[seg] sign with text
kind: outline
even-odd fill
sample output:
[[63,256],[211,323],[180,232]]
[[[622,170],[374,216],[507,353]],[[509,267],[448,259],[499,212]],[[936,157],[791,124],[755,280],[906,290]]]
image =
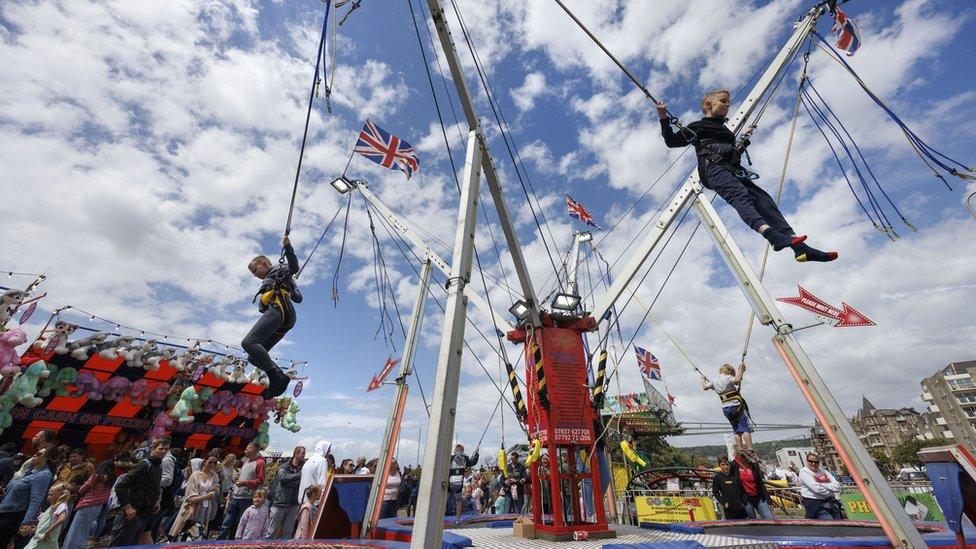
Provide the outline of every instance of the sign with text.
[[[548,394],[549,407],[546,413],[537,414],[530,413],[530,432],[545,444],[551,440],[557,444],[592,444],[594,439],[593,425],[594,413],[590,403],[586,376],[587,364],[581,336],[576,330],[553,327],[545,327],[536,330],[535,334],[542,351],[544,377]],[[534,368],[527,366],[527,371],[530,378],[530,391],[538,389]],[[530,346],[526,345],[527,352],[531,352]],[[526,360],[528,366],[533,360]]]
[[676,523],[676,522],[717,520],[713,497],[651,496],[635,496],[635,503],[638,522]]
[[[944,522],[945,518],[939,506],[932,493],[926,492],[917,493],[903,492],[895,492],[906,513],[915,521],[929,521]],[[841,494],[840,498],[849,519],[854,520],[877,520],[876,516],[871,511],[863,495],[858,494]]]

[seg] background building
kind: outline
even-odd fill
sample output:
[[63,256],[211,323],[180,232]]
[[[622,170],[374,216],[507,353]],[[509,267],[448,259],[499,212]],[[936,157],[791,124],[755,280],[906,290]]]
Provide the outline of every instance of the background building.
[[976,451],[976,396],[976,360],[952,363],[921,382],[923,391],[921,397],[926,404],[932,430],[932,436],[941,436],[951,441],[960,443],[966,446],[972,451]]
[[927,430],[925,416],[914,409],[906,407],[898,409],[876,409],[868,399],[862,396],[862,407],[855,416],[851,418],[852,426],[866,448],[872,455],[882,454],[892,460],[895,454],[895,447],[907,440],[923,439]]
[[836,474],[847,473],[847,470],[840,458],[835,448],[828,438],[825,431],[818,421],[815,421],[815,425],[811,430],[811,445],[821,460],[821,465]]

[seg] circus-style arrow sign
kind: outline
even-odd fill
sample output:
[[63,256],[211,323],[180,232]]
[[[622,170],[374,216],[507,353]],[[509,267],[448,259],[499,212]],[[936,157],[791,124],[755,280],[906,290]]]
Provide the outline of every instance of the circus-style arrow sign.
[[798,285],[799,297],[775,298],[779,301],[797,306],[812,312],[826,323],[836,327],[850,327],[873,326],[875,323],[845,302],[841,302],[841,308],[836,307],[824,301]]
[[392,357],[387,359],[381,372],[373,376],[371,381],[366,390],[366,392],[370,392],[380,388],[386,378],[395,366],[399,363],[401,359],[393,359]]

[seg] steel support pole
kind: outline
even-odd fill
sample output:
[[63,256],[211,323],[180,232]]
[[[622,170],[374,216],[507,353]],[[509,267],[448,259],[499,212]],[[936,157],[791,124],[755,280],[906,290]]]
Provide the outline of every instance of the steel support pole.
[[578,275],[579,253],[580,247],[584,233],[577,231],[574,235],[571,251],[568,261],[567,272],[567,280],[565,289],[569,294],[578,295]]
[[420,283],[411,316],[401,359],[399,372],[395,381],[396,387],[378,457],[378,473],[374,477],[365,513],[365,519],[361,537],[366,538],[369,532],[377,523],[382,500],[391,468],[392,448],[398,448],[400,425],[409,391],[407,379],[413,370],[413,362],[427,298],[432,268],[431,258],[425,258],[422,263]]
[[482,163],[483,145],[477,132],[469,131],[463,174],[451,273],[448,280],[443,327],[434,386],[431,398],[431,409],[428,434],[419,486],[417,515],[414,524],[411,547],[417,549],[441,546],[448,471],[454,432],[458,389],[466,319],[467,299],[463,289],[470,280],[480,181],[480,167]]

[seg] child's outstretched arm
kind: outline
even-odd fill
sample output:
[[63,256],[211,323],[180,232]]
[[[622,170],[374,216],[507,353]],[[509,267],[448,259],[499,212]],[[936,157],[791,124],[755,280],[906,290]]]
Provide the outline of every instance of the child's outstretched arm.
[[290,238],[286,235],[283,239],[282,244],[284,248],[286,258],[290,272],[293,275],[297,274],[300,268],[300,265],[298,259],[290,242]]
[[670,148],[677,148],[684,147],[690,144],[690,141],[683,135],[674,131],[671,125],[666,105],[662,102],[658,102],[656,106],[660,121],[662,134],[666,145]]

